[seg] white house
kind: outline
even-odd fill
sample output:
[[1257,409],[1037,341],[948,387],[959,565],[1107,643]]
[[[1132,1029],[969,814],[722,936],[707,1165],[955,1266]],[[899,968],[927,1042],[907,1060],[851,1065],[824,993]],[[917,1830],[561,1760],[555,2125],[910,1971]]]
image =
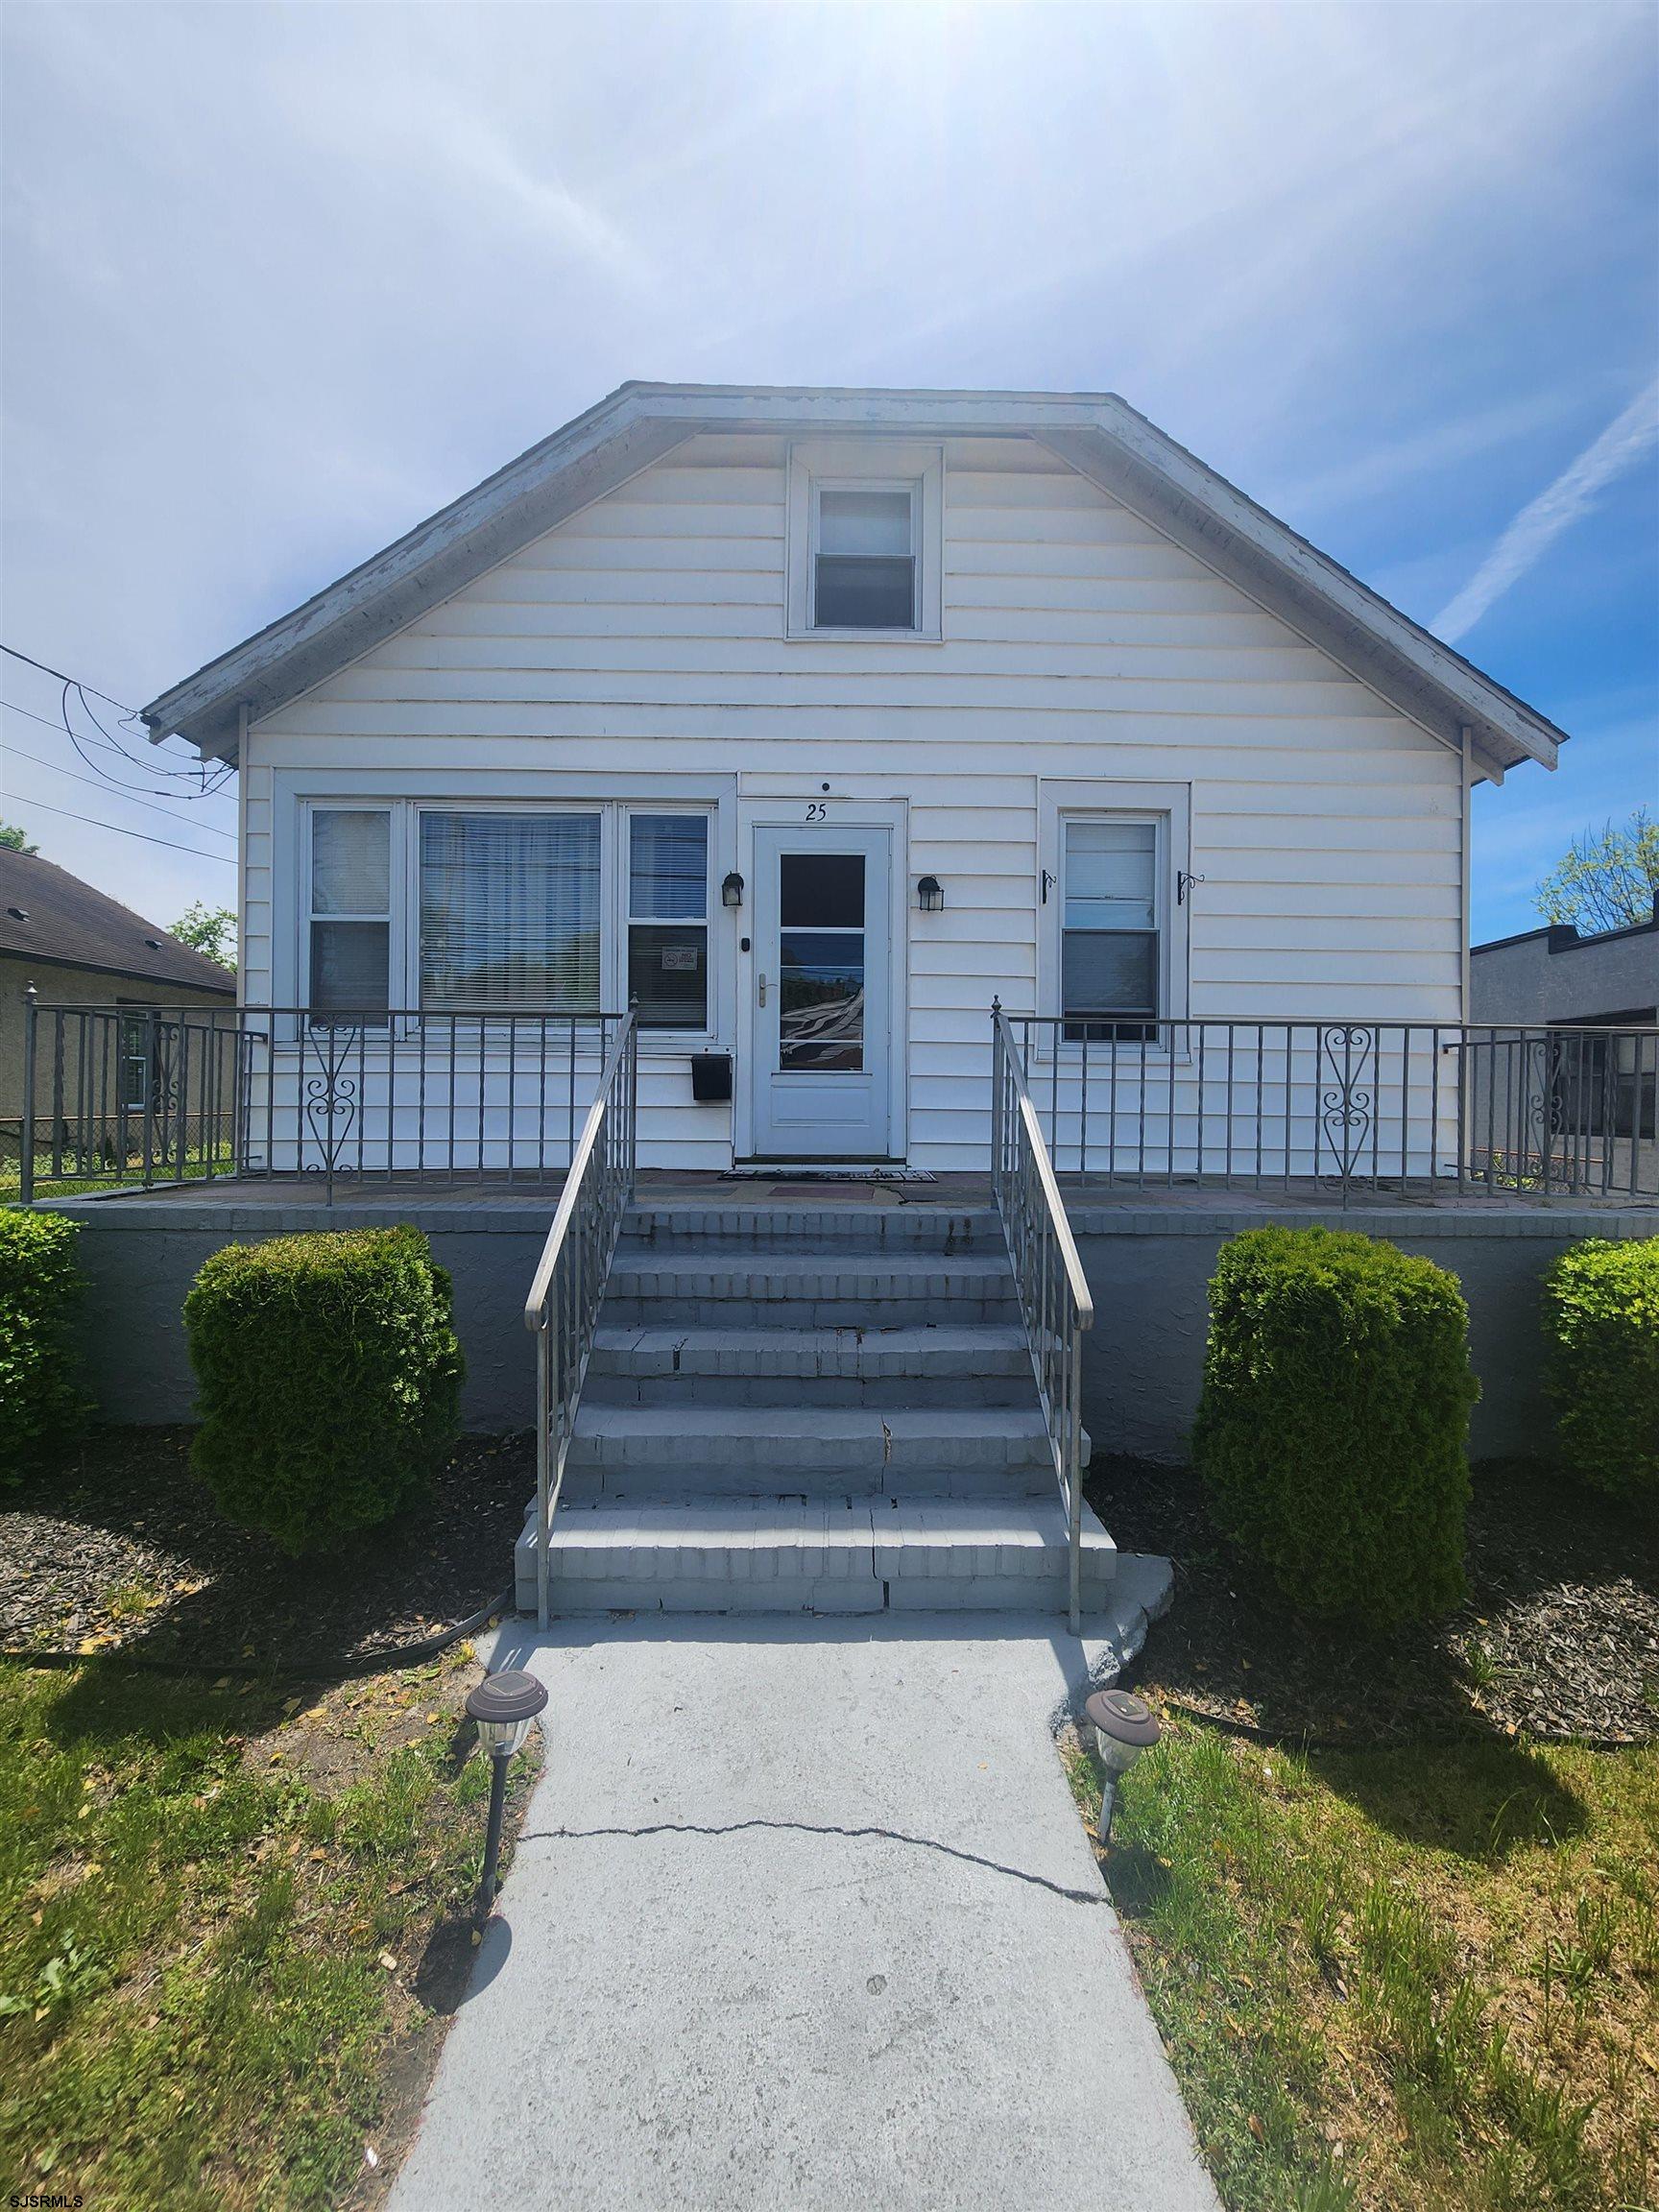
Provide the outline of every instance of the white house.
[[[563,1020],[638,1007],[640,1162],[716,1169],[746,1159],[899,1161],[941,1170],[983,1166],[989,1135],[990,1004],[1048,1019],[1022,1033],[1050,1090],[1057,1151],[1112,1158],[1161,1094],[1169,1154],[1265,1141],[1279,1166],[1309,1165],[1330,1070],[1407,1165],[1410,1102],[1428,1099],[1439,1036],[1413,1059],[1405,1025],[1466,1022],[1470,787],[1530,759],[1551,767],[1562,733],[1111,396],[627,385],[362,566],[155,701],[145,720],[242,769],[241,994],[248,1007],[284,1009],[264,1037],[270,1166],[305,1151],[308,1054],[357,1143],[392,1166],[434,1134],[512,1165],[545,1142],[551,1070],[562,1131],[599,1033]],[[1098,1046],[1089,1136],[1081,1119],[1086,1043]]]

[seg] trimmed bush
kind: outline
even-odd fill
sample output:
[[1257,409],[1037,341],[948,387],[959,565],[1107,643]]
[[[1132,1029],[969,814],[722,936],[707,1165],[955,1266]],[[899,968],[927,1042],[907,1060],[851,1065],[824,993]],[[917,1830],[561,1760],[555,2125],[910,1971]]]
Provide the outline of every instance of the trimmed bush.
[[1590,1239],[1562,1254],[1544,1279],[1544,1326],[1548,1345],[1546,1387],[1556,1407],[1556,1432],[1562,1463],[1577,1479],[1616,1497],[1659,1512],[1659,1238],[1619,1242]]
[[1444,1613],[1462,1597],[1468,1419],[1479,1390],[1467,1360],[1467,1310],[1455,1276],[1385,1241],[1352,1233],[1272,1227],[1242,1233],[1224,1246],[1211,1286],[1211,1334],[1192,1449],[1218,1522],[1297,1609],[1319,1618],[1347,1617],[1376,1627]]
[[418,1230],[398,1227],[287,1237],[222,1250],[205,1261],[184,1303],[184,1320],[200,1391],[192,1464],[230,1521],[267,1530],[290,1554],[321,1549],[334,1539],[383,1522],[426,1491],[456,1433],[463,1358],[451,1322],[451,1284]]
[[85,1286],[75,1258],[78,1224],[61,1214],[0,1208],[0,1484],[15,1481],[26,1467],[79,1431],[85,1409],[72,1333],[76,1309]]

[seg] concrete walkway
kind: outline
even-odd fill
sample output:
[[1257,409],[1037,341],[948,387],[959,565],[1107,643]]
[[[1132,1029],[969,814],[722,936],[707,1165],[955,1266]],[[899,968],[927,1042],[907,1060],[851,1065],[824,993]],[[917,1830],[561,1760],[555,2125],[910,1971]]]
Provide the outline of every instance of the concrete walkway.
[[1048,1719],[1086,1665],[1081,1648],[1051,1623],[965,1615],[915,1622],[658,1619],[570,1623],[541,1640],[509,1624],[494,1663],[531,1666],[549,1685],[547,1764],[469,1993],[447,2039],[417,2143],[391,2194],[391,2212],[438,2212],[467,2202],[504,2212],[784,2208],[830,2212],[989,2207],[1005,2212],[1216,2212],[1216,2202],[1054,1751]]

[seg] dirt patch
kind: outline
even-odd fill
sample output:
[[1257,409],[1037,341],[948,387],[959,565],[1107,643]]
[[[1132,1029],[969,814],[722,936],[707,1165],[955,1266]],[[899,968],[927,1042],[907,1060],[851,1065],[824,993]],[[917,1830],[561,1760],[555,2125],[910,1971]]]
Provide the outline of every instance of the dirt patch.
[[1545,1466],[1492,1462],[1477,1470],[1468,1527],[1468,1604],[1445,1623],[1374,1638],[1301,1621],[1286,1610],[1214,1527],[1194,1471],[1122,1459],[1097,1460],[1088,1482],[1088,1498],[1121,1550],[1162,1553],[1175,1561],[1175,1603],[1154,1632],[1140,1671],[1160,1693],[1218,1719],[1345,1743],[1387,1742],[1465,1730],[1637,1743],[1659,1739],[1659,1530],[1650,1521],[1570,1486]]
[[209,1670],[229,1665],[328,1668],[438,1634],[468,1619],[500,1594],[511,1578],[513,1550],[535,1481],[534,1449],[529,1435],[462,1439],[439,1478],[429,1503],[311,1559],[289,1560],[267,1537],[226,1524],[207,1490],[189,1473],[187,1429],[107,1429],[94,1431],[65,1466],[34,1477],[0,1506],[0,1647],[98,1652],[123,1647]]

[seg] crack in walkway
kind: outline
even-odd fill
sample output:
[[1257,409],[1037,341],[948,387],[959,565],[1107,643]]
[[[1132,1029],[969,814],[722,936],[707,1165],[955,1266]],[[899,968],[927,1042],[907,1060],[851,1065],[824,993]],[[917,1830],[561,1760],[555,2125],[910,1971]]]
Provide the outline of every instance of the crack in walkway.
[[730,1823],[662,1822],[631,1827],[562,1828],[521,1831],[517,1844],[545,1840],[638,1839],[670,1835],[703,1836],[716,1839],[757,1830],[861,1840],[884,1840],[934,1852],[1046,1891],[1067,1901],[1096,1908],[1108,1902],[1105,1888],[1085,1891],[932,1839],[877,1826],[852,1827],[754,1817]]

